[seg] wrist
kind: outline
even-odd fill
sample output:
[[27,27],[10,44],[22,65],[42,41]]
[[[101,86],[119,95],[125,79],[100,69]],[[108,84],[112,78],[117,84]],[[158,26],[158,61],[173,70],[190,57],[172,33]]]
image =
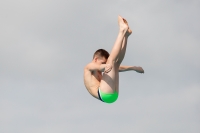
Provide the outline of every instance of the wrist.
[[106,64],[101,64],[100,67],[100,71],[104,72],[103,71],[105,70]]
[[132,66],[128,69],[131,70],[135,70],[135,66]]

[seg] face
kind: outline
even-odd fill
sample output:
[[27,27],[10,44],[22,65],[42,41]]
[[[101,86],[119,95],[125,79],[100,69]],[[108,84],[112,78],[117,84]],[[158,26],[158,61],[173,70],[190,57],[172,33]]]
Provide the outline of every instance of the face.
[[98,57],[100,58],[95,57],[95,62],[99,64],[106,64],[107,59],[104,58],[106,57]]

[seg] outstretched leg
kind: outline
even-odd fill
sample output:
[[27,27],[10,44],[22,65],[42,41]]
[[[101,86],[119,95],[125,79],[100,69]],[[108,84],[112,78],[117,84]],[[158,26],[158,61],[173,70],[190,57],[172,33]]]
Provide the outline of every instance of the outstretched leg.
[[107,64],[111,64],[112,66],[112,70],[108,73],[104,73],[101,81],[100,86],[101,90],[106,93],[113,93],[116,89],[116,79],[118,76],[118,69],[119,67],[117,63],[116,62],[119,56],[119,54],[121,50],[124,36],[125,36],[127,29],[128,31],[128,27],[125,23],[122,17],[119,16],[118,19],[118,21],[120,29],[118,35],[118,36],[114,45],[111,52],[109,57],[107,61]]
[[[123,39],[122,47],[120,52],[118,56],[118,58],[116,62],[116,66],[118,69],[116,69],[116,73],[117,73],[120,71],[118,70],[120,65],[123,60],[123,59],[125,55],[127,44],[128,35],[127,37],[126,35]],[[119,94],[119,74],[117,74],[115,80],[116,88],[116,90]]]
[[120,65],[122,62],[124,58],[126,50],[128,38],[126,35],[123,39],[122,46],[120,52],[118,56],[118,58],[116,62],[120,67]]
[[123,19],[126,24],[127,24],[128,28],[128,29],[123,39],[123,43],[122,44],[121,50],[118,56],[117,62],[119,65],[119,67],[124,58],[126,50],[128,38],[132,33],[132,31],[129,27],[128,22],[124,19]]
[[121,50],[124,37],[127,35],[126,32],[128,30],[128,26],[125,22],[127,21],[124,22],[125,19],[121,18],[123,17],[118,16],[118,21],[120,28],[120,32],[119,30],[118,36],[113,47],[109,57],[108,60],[111,61],[116,61],[118,57]]
[[[128,28],[128,29],[123,39],[123,41],[122,45],[121,50],[118,56],[117,62],[116,62],[118,66],[117,65],[118,69],[120,65],[124,58],[126,51],[127,43],[129,35],[130,36],[132,32],[132,31],[129,27],[129,25]],[[115,80],[116,84],[116,90],[119,94],[119,75],[120,74],[116,75],[116,82]],[[124,19],[125,23],[128,25],[128,22]],[[116,70],[116,72],[119,72],[119,70]]]

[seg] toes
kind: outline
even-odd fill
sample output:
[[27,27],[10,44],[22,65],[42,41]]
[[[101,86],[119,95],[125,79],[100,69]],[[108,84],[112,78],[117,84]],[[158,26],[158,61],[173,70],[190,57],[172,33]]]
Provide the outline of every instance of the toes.
[[118,16],[118,20],[120,20],[120,21],[124,19],[120,16]]

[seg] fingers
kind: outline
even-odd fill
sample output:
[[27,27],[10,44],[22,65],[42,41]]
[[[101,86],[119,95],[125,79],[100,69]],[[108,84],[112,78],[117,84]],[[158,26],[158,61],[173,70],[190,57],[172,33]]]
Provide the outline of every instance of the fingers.
[[112,65],[108,64],[107,63],[107,67],[106,65],[104,72],[106,73],[109,73],[112,69]]
[[112,69],[112,67],[107,67],[109,68],[106,68],[104,72],[107,73],[111,71]]
[[108,69],[103,72],[107,73],[111,71],[110,67],[109,69]]

